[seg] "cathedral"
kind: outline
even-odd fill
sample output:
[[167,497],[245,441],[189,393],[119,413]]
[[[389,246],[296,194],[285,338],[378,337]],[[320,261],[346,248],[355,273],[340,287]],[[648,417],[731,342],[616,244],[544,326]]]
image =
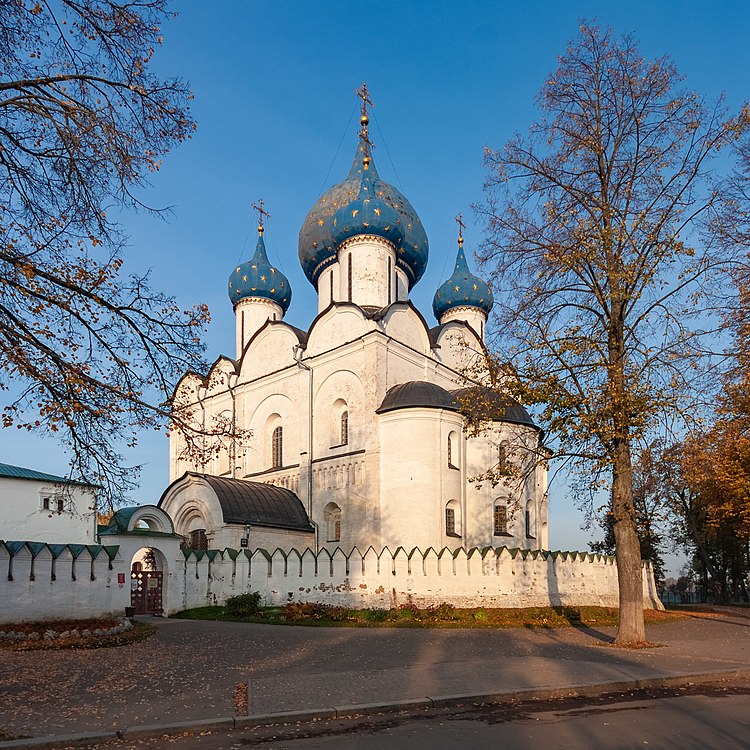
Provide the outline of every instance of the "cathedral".
[[[430,326],[408,297],[428,263],[428,237],[410,201],[378,175],[368,134],[367,93],[363,88],[361,126],[354,160],[346,178],[326,191],[309,211],[299,234],[299,260],[318,297],[318,314],[304,331],[283,321],[293,295],[287,278],[268,261],[264,241],[264,208],[260,202],[257,246],[253,257],[232,270],[227,288],[236,319],[235,357],[219,356],[206,376],[187,372],[176,388],[175,403],[201,425],[232,424],[232,433],[199,461],[187,451],[184,435],[174,429],[170,437],[170,483],[159,501],[190,549],[259,548],[270,550],[398,549],[547,548],[547,478],[541,432],[521,405],[489,389],[467,374],[474,359],[481,356],[494,296],[486,283],[470,271],[460,231],[454,272],[436,291],[432,308],[438,325]],[[486,419],[480,430],[469,429],[461,405],[477,395],[485,405]],[[506,463],[514,468],[506,479],[494,483],[485,477]]]

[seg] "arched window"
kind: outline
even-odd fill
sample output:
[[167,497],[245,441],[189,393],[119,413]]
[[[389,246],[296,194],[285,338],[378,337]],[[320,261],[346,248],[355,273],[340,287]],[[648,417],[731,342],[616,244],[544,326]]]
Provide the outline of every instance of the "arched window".
[[457,537],[461,537],[461,528],[460,509],[457,500],[451,500],[446,504],[445,511],[445,534],[448,536]]
[[340,421],[340,445],[347,445],[349,441],[349,414],[348,410],[344,410],[341,414]]
[[272,468],[279,468],[283,466],[283,428],[279,425],[273,430],[272,437]]
[[328,542],[338,542],[341,538],[341,518],[342,514],[341,509],[336,503],[328,503],[324,510],[324,518],[326,529],[326,538]]
[[196,529],[189,532],[188,543],[188,548],[194,550],[208,550],[208,544],[206,532],[206,529]]
[[497,536],[503,536],[508,535],[508,521],[507,506],[503,503],[495,503],[493,510],[493,534]]
[[458,469],[457,433],[451,430],[447,437],[447,464],[449,468]]

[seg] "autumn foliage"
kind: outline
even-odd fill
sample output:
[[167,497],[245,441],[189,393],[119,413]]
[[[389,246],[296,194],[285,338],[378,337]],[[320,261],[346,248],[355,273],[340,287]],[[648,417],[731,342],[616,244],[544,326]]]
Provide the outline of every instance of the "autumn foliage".
[[723,321],[715,314],[726,298],[727,274],[741,257],[736,244],[731,241],[742,189],[727,184],[717,169],[717,156],[722,149],[731,153],[748,129],[748,112],[730,113],[721,99],[712,102],[685,88],[671,59],[645,60],[633,39],[584,22],[537,96],[540,116],[526,134],[514,136],[504,147],[486,151],[486,239],[481,258],[496,294],[495,349],[498,361],[512,362],[511,392],[524,404],[535,405],[557,456],[567,458],[592,489],[607,491],[615,539],[622,614],[617,642],[644,641],[640,553],[633,489],[633,464],[637,449],[662,424],[692,419],[691,397],[700,386],[701,366]]
[[160,26],[168,16],[165,0],[116,3],[103,0],[0,0],[0,390],[5,391],[2,426],[58,435],[70,449],[73,476],[101,486],[109,504],[119,502],[132,484],[134,471],[124,465],[116,445],[133,443],[138,431],[164,425],[169,416],[166,404],[178,376],[201,361],[200,329],[209,317],[204,305],[182,311],[173,298],[151,288],[147,275],[124,273],[122,250],[125,238],[115,218],[123,207],[144,208],[138,192],[159,168],[162,156],[193,133],[187,84],[177,79],[163,80],[151,71],[152,58],[162,41]]

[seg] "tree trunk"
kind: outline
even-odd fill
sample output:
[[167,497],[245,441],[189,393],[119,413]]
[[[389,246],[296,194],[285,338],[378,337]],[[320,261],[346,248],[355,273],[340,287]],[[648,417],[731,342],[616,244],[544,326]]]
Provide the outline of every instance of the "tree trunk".
[[643,610],[643,592],[640,544],[637,529],[632,489],[632,465],[630,453],[630,447],[626,441],[620,441],[615,447],[613,468],[612,505],[616,546],[616,560],[619,583],[619,625],[615,641],[619,645],[635,644],[645,641],[645,624]]

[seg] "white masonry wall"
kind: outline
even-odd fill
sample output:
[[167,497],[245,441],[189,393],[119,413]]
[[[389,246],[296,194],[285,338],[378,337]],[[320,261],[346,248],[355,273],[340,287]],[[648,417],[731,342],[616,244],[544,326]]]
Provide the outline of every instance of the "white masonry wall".
[[[229,596],[257,590],[267,605],[280,605],[292,601],[311,601],[357,608],[393,608],[410,602],[420,607],[447,602],[459,607],[518,607],[558,605],[582,606],[587,605],[618,606],[617,570],[612,557],[573,552],[548,552],[506,549],[421,551],[391,553],[387,548],[378,553],[371,549],[361,555],[355,548],[347,557],[341,549],[316,555],[312,551],[284,553],[279,550],[221,551],[184,555],[170,561],[165,570],[164,609],[168,615],[186,608],[224,603]],[[0,543],[0,623],[34,620],[81,618],[122,614],[129,601],[129,568],[132,557],[125,544],[111,560],[103,549],[93,555],[87,550],[75,561],[68,552],[54,561],[47,550],[33,558],[26,549],[11,557]],[[643,566],[644,608],[661,608],[650,565]],[[118,580],[117,573],[126,573],[123,587]]]

